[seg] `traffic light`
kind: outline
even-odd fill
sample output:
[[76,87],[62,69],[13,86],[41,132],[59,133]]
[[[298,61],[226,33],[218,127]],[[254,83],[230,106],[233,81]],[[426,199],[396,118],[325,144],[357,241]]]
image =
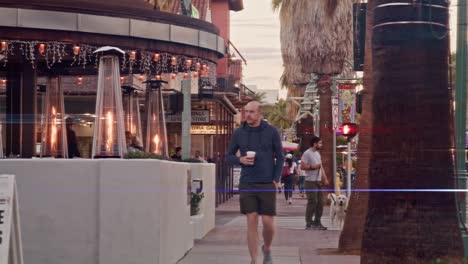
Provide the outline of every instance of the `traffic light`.
[[355,135],[356,137],[357,131],[358,133],[358,128],[357,124],[351,123],[344,123],[342,126],[342,134],[347,137],[348,141],[350,141]]

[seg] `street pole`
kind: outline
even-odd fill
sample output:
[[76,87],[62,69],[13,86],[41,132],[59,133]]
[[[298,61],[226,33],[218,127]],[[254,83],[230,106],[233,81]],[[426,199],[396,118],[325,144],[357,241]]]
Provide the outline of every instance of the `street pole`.
[[348,163],[347,170],[347,180],[346,178],[347,184],[347,193],[348,201],[351,196],[351,142],[352,141],[348,140],[347,147],[347,159]]
[[[333,181],[334,191],[335,195],[337,193],[338,189],[336,178],[337,171],[336,156],[337,155],[336,150],[336,131],[335,122],[333,122],[333,173],[332,177]],[[333,76],[332,95],[332,111],[334,110],[335,104],[334,100],[338,101],[337,96],[336,78],[334,77]],[[332,116],[336,119],[338,117]],[[335,105],[338,105],[337,101]],[[339,121],[335,120],[333,120],[337,122]],[[333,115],[335,114],[334,112]]]
[[191,128],[191,86],[190,73],[188,79],[182,81],[183,105],[184,108],[182,114],[182,159],[189,159],[191,155],[191,136],[190,132]]
[[[467,2],[466,0],[458,0],[458,6],[457,10],[458,14],[457,31],[456,69],[455,106],[455,119],[456,141],[456,164],[455,179],[457,182],[457,189],[466,189],[466,178],[467,174],[465,166],[465,147],[466,125],[466,105],[467,61],[467,32],[466,28],[467,18],[466,14]],[[460,215],[461,226],[463,227],[466,220],[466,204],[465,200],[466,194],[460,195],[456,195],[462,200],[456,202],[460,205],[458,215]],[[462,227],[462,235],[464,243],[465,253],[466,257],[468,254],[468,235]]]

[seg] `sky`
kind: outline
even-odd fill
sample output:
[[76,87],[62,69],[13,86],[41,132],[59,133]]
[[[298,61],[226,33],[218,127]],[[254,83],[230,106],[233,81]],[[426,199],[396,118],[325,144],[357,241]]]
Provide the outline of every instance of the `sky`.
[[[279,12],[273,12],[271,6],[271,0],[244,0],[244,10],[237,12],[231,12],[231,42],[238,48],[240,52],[247,60],[247,66],[244,66],[243,77],[244,84],[249,85],[257,85],[257,89],[280,89],[279,80],[283,71],[279,35],[280,31]],[[283,90],[284,98],[287,90]]]
[[[243,78],[244,84],[249,85],[257,85],[258,89],[278,89],[280,92],[280,98],[286,98],[286,89],[280,90],[279,78],[283,72],[280,45],[280,33],[279,12],[273,12],[271,6],[271,0],[244,0],[244,10],[237,12],[231,12],[231,41],[238,49],[248,62],[244,67]],[[450,4],[450,22],[451,50],[455,50],[456,44],[456,11],[458,0],[452,0]]]

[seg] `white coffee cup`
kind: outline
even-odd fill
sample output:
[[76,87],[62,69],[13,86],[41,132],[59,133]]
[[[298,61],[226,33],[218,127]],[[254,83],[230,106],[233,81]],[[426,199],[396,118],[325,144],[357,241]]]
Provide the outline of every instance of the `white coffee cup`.
[[247,151],[246,154],[248,158],[254,158],[256,154],[256,152],[254,151]]

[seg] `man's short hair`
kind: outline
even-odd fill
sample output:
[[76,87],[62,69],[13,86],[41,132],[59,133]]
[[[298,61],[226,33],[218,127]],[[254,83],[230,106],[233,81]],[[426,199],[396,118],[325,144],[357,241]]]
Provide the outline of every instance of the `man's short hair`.
[[312,146],[316,143],[318,143],[321,139],[318,137],[314,135],[314,137],[313,135],[310,141],[310,146]]
[[177,152],[181,151],[181,147],[176,147],[175,150]]

